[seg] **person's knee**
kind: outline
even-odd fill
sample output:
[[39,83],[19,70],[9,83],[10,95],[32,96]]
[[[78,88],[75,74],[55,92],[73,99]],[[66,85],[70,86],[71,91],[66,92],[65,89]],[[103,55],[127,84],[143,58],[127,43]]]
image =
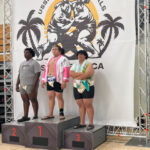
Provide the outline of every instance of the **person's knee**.
[[56,94],[57,99],[61,101],[63,101],[63,98],[61,92],[60,94]]
[[25,104],[29,104],[29,100],[25,99],[27,100],[23,99],[23,103]]
[[92,108],[92,104],[87,102],[84,103],[84,104],[87,109]]
[[55,99],[55,95],[54,94],[50,94],[48,95],[49,99],[50,100],[54,100]]
[[37,99],[36,98],[32,98],[31,101],[33,103],[38,103]]
[[80,108],[84,108],[84,104],[81,102],[77,102],[77,103],[79,107]]

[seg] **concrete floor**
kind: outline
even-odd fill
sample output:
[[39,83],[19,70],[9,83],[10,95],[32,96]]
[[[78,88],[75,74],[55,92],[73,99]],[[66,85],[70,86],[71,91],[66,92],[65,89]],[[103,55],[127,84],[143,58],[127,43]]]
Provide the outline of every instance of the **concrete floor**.
[[[150,150],[150,148],[139,147],[133,146],[128,146],[124,145],[130,140],[130,138],[114,137],[108,137],[106,142],[94,150]],[[34,150],[36,149],[26,148],[23,146],[14,145],[6,144],[2,144],[1,141],[1,134],[0,137],[0,150]],[[61,150],[65,150],[67,149],[63,149]]]

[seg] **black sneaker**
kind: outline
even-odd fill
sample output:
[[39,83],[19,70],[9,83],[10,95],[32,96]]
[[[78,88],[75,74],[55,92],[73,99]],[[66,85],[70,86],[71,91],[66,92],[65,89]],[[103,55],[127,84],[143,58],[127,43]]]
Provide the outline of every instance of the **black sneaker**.
[[17,120],[18,122],[22,122],[29,121],[31,119],[28,117],[22,117],[22,118]]
[[35,116],[31,119],[33,120],[38,119],[38,118],[39,117]]

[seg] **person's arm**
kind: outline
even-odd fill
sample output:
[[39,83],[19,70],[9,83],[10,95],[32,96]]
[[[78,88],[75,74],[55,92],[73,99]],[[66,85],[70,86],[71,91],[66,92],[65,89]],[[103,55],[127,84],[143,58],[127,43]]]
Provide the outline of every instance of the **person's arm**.
[[20,80],[20,74],[18,74],[16,85],[16,91],[19,92],[19,88]]
[[81,74],[82,76],[82,72],[75,72],[76,68],[75,70],[76,66],[76,64],[77,63],[73,64],[70,70],[70,76],[74,79],[80,76]]
[[32,90],[33,92],[36,88],[37,84],[39,80],[40,74],[40,72],[37,72],[35,76],[34,81],[32,86]]
[[82,75],[84,73],[80,72],[76,72],[71,70],[70,72],[70,76],[74,79]]
[[34,65],[34,70],[35,76],[32,86],[32,92],[34,92],[38,83],[40,75],[41,69],[40,64],[36,62]]
[[47,66],[45,65],[43,73],[41,82],[46,82],[46,70]]
[[44,68],[44,70],[41,82],[41,87],[44,88],[45,88],[46,81],[45,80],[46,69],[46,65]]
[[90,77],[94,74],[94,69],[92,64],[88,64],[90,65],[88,66],[86,72],[81,74],[81,75],[75,78],[75,79],[80,80],[84,80],[89,78]]
[[63,72],[64,70],[63,77],[63,81],[61,85],[62,90],[63,89],[67,87],[66,86],[67,82],[69,82],[69,78],[70,74],[69,75],[70,71],[70,64],[67,58],[66,60],[65,58],[64,65]]
[[47,74],[47,70],[49,62],[51,59],[51,57],[50,57],[47,62],[44,68],[44,69],[41,82],[41,87],[44,88],[45,88],[45,87],[47,80],[46,81]]

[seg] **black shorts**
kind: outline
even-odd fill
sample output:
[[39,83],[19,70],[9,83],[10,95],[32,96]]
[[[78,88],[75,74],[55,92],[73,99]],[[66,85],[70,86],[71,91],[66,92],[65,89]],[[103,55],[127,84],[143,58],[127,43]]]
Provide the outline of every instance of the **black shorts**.
[[63,92],[63,89],[61,89],[61,84],[58,82],[54,82],[54,87],[50,86],[48,82],[47,83],[47,91],[51,91],[54,90],[56,92]]
[[77,88],[74,87],[73,90],[74,96],[76,100],[79,99],[87,99],[94,98],[94,86],[91,86],[90,89],[89,93],[85,88],[85,91],[83,93],[79,93],[77,89]]

